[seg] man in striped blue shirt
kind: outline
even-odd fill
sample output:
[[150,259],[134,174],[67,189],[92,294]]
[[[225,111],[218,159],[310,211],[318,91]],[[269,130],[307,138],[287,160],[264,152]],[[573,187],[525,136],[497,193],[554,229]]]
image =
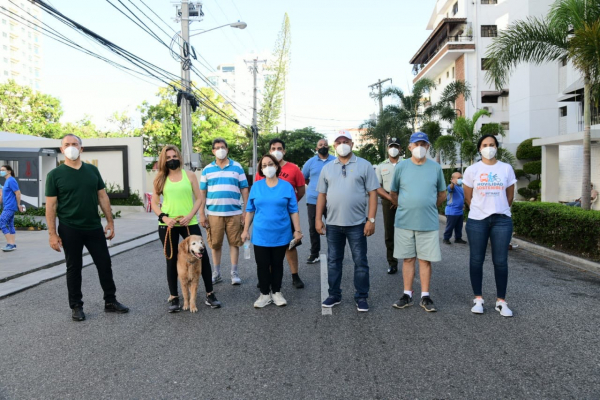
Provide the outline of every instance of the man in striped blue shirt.
[[[243,245],[241,238],[245,216],[245,209],[242,205],[241,198],[243,198],[243,203],[247,203],[249,191],[247,179],[243,169],[239,163],[227,157],[228,149],[226,141],[221,138],[215,138],[212,144],[212,151],[216,159],[203,169],[200,181],[201,198],[200,217],[200,223],[207,229],[207,240],[212,252],[214,267],[212,279],[214,284],[222,281],[220,267],[223,239],[226,233],[230,249],[232,285],[240,285],[241,281],[238,271],[239,248]],[[203,205],[206,204],[206,213]]]

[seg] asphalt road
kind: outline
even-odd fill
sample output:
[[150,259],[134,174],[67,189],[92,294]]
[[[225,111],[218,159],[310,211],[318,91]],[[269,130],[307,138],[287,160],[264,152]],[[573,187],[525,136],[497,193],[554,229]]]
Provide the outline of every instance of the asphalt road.
[[[380,211],[375,235],[369,239],[369,260],[371,268],[370,312],[357,313],[352,297],[352,264],[348,255],[343,283],[344,300],[329,316],[321,316],[319,266],[301,264],[301,275],[307,286],[302,290],[293,289],[288,271],[284,276],[283,292],[290,305],[256,310],[251,306],[258,295],[254,264],[241,261],[242,286],[233,287],[227,279],[215,287],[224,308],[214,310],[202,305],[198,313],[166,313],[168,294],[161,246],[158,241],[113,258],[118,299],[132,308],[127,315],[105,314],[96,272],[92,266],[84,270],[83,289],[87,322],[71,322],[64,276],[0,301],[0,399],[168,399],[191,398],[333,399],[568,398],[587,399],[600,398],[600,276],[560,265],[519,250],[510,253],[508,301],[516,316],[506,319],[493,310],[495,289],[491,261],[487,259],[484,279],[485,315],[473,315],[470,311],[472,297],[468,275],[468,247],[455,244],[443,247],[443,262],[435,263],[431,294],[440,312],[428,313],[416,305],[403,311],[390,307],[401,293],[402,275],[387,276]],[[299,248],[301,261],[306,259],[309,249],[306,243]],[[304,208],[301,214],[304,232],[308,231]],[[229,267],[223,266],[226,278]]]

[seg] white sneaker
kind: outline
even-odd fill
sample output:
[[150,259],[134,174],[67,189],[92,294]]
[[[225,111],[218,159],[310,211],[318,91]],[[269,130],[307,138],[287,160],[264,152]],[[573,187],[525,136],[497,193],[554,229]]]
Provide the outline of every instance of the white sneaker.
[[262,308],[266,306],[271,303],[272,303],[272,298],[270,294],[267,295],[261,294],[257,300],[255,301],[254,306],[256,308]]
[[215,271],[212,276],[212,283],[214,284],[218,283],[222,281],[222,277],[221,277],[220,273],[219,273]]
[[513,312],[509,309],[507,303],[504,301],[497,301],[496,304],[495,310],[500,312],[500,316],[501,315],[505,317],[511,317],[513,316]]
[[484,305],[484,299],[482,298],[475,298],[473,301],[474,305],[471,310],[473,314],[474,313],[479,314],[483,314],[484,312],[483,303]]
[[239,285],[241,284],[241,280],[237,271],[235,271],[231,273],[232,286],[233,285]]
[[277,292],[273,294],[272,295],[272,299],[274,304],[278,306],[283,306],[287,305],[287,301],[286,300],[283,296],[281,292]]

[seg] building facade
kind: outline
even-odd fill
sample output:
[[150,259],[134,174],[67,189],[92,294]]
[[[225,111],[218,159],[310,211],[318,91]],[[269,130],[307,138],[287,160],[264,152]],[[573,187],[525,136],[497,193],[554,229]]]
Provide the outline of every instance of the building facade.
[[40,9],[29,1],[21,0],[0,0],[0,5],[4,11],[0,18],[0,54],[2,65],[0,69],[0,82],[5,82],[12,78],[18,85],[28,86],[37,91],[41,90],[43,62],[42,51],[42,34],[37,26],[41,24],[42,14]]
[[[410,61],[415,75],[413,83],[424,78],[432,79],[437,85],[430,94],[432,103],[436,103],[447,85],[456,80],[465,80],[471,87],[471,99],[459,98],[455,105],[458,114],[470,118],[477,110],[486,109],[491,112],[491,116],[479,118],[477,129],[483,124],[494,122],[503,125],[506,137],[500,138],[502,145],[514,154],[518,145],[524,140],[531,138],[541,138],[533,143],[541,146],[545,143],[556,148],[543,149],[544,159],[551,159],[553,164],[544,166],[548,171],[542,174],[542,200],[547,201],[568,201],[582,189],[576,189],[577,184],[581,185],[581,173],[574,172],[580,168],[571,160],[582,157],[581,146],[564,136],[582,131],[582,96],[575,96],[583,86],[581,78],[568,62],[537,65],[525,63],[520,64],[511,75],[508,85],[502,88],[496,88],[486,80],[485,61],[486,52],[494,37],[515,21],[533,17],[544,17],[555,0],[438,0],[435,6],[427,26],[432,32]],[[592,180],[598,173],[598,150],[593,143]],[[561,153],[559,157],[558,143],[564,143]],[[593,123],[600,123],[597,112]],[[524,180],[517,185],[526,185],[528,180]],[[450,128],[447,122],[443,127]]]

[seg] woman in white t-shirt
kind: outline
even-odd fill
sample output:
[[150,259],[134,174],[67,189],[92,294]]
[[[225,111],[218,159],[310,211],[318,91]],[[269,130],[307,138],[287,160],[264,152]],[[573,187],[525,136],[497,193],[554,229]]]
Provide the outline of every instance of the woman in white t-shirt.
[[488,241],[491,241],[492,255],[497,291],[496,309],[502,316],[509,317],[513,315],[505,300],[508,274],[508,250],[512,234],[513,227],[510,208],[514,197],[515,184],[517,180],[512,166],[496,159],[498,142],[494,135],[485,135],[478,141],[478,149],[482,157],[480,161],[467,168],[464,173],[463,184],[465,200],[470,209],[466,227],[470,250],[470,278],[475,297],[471,312],[479,314],[484,313],[482,291],[483,267]]

